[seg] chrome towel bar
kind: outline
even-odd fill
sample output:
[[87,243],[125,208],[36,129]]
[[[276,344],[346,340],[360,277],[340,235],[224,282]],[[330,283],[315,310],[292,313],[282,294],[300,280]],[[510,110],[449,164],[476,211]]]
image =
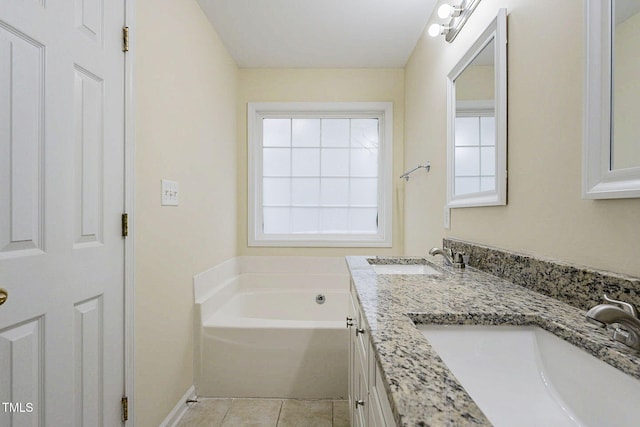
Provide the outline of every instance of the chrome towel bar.
[[402,178],[409,182],[410,174],[417,170],[421,168],[425,168],[428,173],[430,170],[430,162],[428,161],[423,165],[418,165],[418,166],[406,172],[399,177]]

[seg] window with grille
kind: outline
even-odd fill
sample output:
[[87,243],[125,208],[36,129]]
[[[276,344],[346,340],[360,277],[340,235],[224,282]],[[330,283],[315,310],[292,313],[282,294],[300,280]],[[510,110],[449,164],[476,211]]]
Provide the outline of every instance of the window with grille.
[[391,145],[392,107],[390,103],[250,103],[249,111],[249,244],[253,246],[391,246]]
[[479,107],[474,103],[470,102],[464,103],[456,109],[455,129],[455,167],[454,194],[457,196],[461,195],[495,190],[496,182],[495,112],[492,105]]

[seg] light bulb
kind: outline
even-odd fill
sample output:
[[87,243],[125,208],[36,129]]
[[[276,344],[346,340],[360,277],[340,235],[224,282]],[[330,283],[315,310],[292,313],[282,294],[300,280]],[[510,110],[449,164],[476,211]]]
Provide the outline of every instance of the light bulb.
[[454,6],[448,3],[443,3],[438,9],[437,14],[440,19],[447,19],[447,18],[460,16],[462,8]]
[[436,37],[440,35],[441,33],[441,25],[436,23],[432,24],[431,24],[428,29],[428,34],[432,37]]
[[444,19],[449,18],[453,13],[453,8],[450,4],[446,3],[443,3],[438,9],[437,13],[439,18]]

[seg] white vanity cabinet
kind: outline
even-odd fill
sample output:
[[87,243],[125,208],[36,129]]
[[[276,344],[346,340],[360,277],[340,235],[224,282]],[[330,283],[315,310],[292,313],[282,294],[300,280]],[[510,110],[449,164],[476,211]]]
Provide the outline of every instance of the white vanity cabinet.
[[380,369],[377,364],[374,349],[365,326],[364,318],[357,301],[354,286],[352,281],[351,286],[351,299],[350,312],[347,319],[347,326],[350,330],[349,339],[349,393],[350,419],[352,427],[392,427],[396,426],[384,385]]

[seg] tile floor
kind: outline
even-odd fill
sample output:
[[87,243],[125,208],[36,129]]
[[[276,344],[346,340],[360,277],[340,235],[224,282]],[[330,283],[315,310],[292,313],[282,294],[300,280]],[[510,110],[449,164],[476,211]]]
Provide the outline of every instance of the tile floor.
[[177,427],[321,427],[349,427],[348,401],[344,400],[308,400],[286,399],[211,399],[201,398],[198,403],[191,404],[191,406]]

